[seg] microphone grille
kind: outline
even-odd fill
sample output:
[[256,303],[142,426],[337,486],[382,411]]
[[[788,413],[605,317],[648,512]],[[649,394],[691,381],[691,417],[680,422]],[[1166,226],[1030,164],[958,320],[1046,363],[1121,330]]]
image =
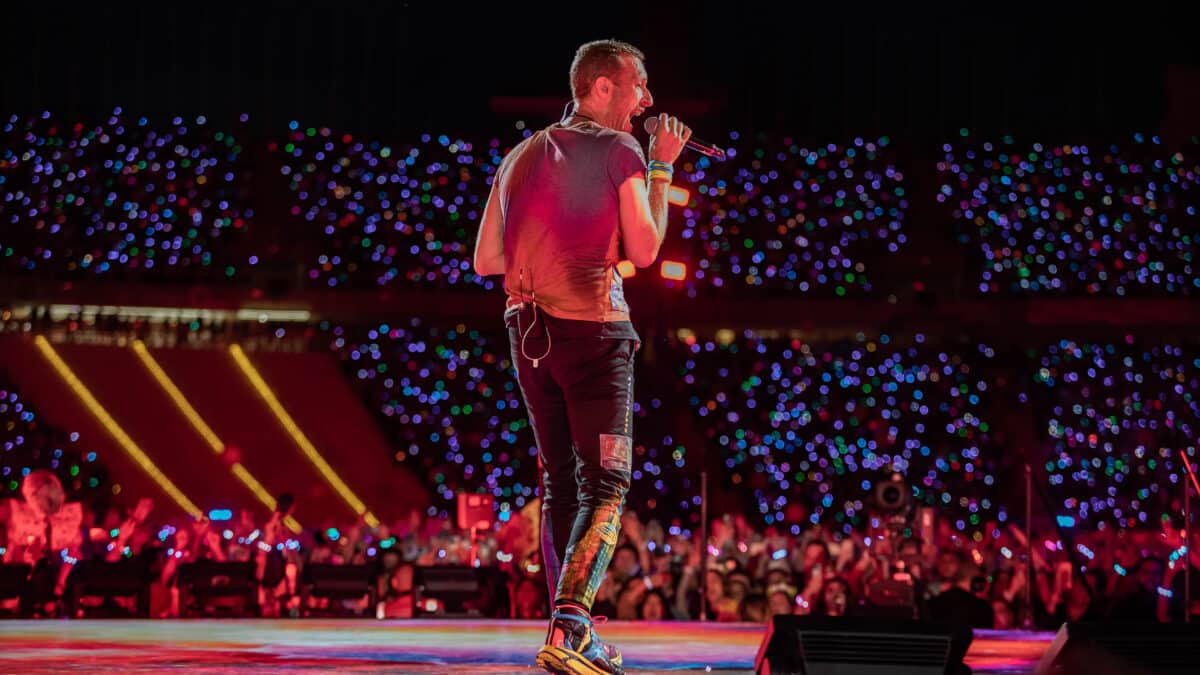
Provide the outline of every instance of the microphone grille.
[[647,117],[644,121],[643,125],[646,132],[650,134],[654,133],[658,125],[659,121],[657,117]]

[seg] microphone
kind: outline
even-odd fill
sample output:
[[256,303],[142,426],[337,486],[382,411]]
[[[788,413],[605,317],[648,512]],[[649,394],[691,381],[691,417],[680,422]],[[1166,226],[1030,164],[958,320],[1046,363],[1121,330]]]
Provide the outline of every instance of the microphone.
[[[725,151],[715,145],[701,140],[693,136],[686,142],[685,147],[692,150],[721,161],[726,160],[726,155]],[[644,128],[647,133],[653,135],[658,125],[659,121],[657,117],[647,117],[644,121]]]

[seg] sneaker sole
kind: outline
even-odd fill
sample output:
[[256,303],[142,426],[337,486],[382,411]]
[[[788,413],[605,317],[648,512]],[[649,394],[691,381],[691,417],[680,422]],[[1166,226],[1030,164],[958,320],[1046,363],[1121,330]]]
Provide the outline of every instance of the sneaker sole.
[[581,657],[578,653],[562,648],[546,645],[539,650],[536,659],[536,665],[546,671],[558,675],[612,675],[607,671],[601,670],[589,661]]

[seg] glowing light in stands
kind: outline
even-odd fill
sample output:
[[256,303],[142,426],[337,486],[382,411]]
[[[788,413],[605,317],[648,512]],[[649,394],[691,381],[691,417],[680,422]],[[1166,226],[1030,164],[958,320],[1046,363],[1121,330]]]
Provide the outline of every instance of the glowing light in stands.
[[691,422],[726,466],[727,490],[752,490],[759,515],[767,525],[796,525],[805,515],[811,524],[826,523],[845,532],[866,518],[865,500],[875,481],[895,471],[907,476],[919,502],[959,516],[946,518],[958,530],[982,537],[989,514],[1004,522],[1005,508],[995,500],[995,466],[1002,451],[992,433],[987,397],[994,385],[985,367],[994,352],[984,344],[963,352],[931,350],[920,333],[899,340],[885,334],[872,338],[860,333],[854,339],[821,347],[793,338],[759,336],[747,330],[728,344],[689,333],[659,352],[659,359],[674,359],[684,383],[680,396],[693,410]]
[[159,274],[194,273],[221,281],[236,275],[235,259],[229,256],[230,242],[251,226],[254,214],[249,205],[250,165],[239,141],[245,123],[214,130],[202,115],[186,122],[180,117],[159,122],[124,117],[119,107],[108,116],[67,124],[47,113],[22,119],[12,115],[3,127],[6,136],[0,144],[0,240],[0,267],[7,271],[42,272],[87,277],[146,271]]
[[208,516],[210,521],[229,521],[232,517],[232,511],[228,509],[215,509],[210,511]]
[[[707,157],[681,163],[667,198],[682,218],[677,258],[695,271],[684,283],[688,297],[761,287],[844,296],[873,292],[868,265],[873,256],[895,254],[908,242],[903,228],[908,208],[904,180],[887,137],[804,147],[790,137],[745,136],[730,132],[729,162],[711,163]],[[398,146],[293,123],[282,140],[271,144],[293,196],[289,211],[304,231],[322,240],[320,252],[308,262],[307,279],[321,287],[406,285],[422,287],[491,286],[494,282],[473,273],[468,262],[476,223],[502,157],[519,139],[493,139],[477,143],[427,133]]]
[[1200,158],[1195,141],[1181,149],[1166,149],[1158,137],[1134,134],[1132,138],[1108,145],[1050,144],[1019,142],[1009,135],[992,142],[974,138],[963,128],[960,142],[943,144],[943,155],[936,167],[942,183],[936,198],[950,209],[958,223],[959,241],[979,253],[978,291],[985,294],[1160,295],[1186,296],[1200,294],[1200,277],[1194,267],[1200,248],[1194,225],[1200,189]]
[[1091,343],[1063,340],[1029,352],[1029,391],[1020,394],[1019,402],[1046,413],[1038,434],[1047,449],[1043,464],[1049,493],[1064,513],[1080,523],[1101,521],[1121,527],[1148,527],[1179,513],[1180,505],[1174,501],[1187,457],[1196,457],[1200,422],[1200,404],[1194,394],[1200,387],[1200,350],[1184,343],[1158,342],[1127,335],[1123,340]]
[[[36,469],[50,470],[59,477],[69,501],[89,501],[107,493],[109,488],[105,467],[97,461],[97,453],[85,451],[77,433],[65,433],[40,417],[30,403],[22,398],[18,389],[0,376],[0,489],[16,496],[20,494],[21,479]],[[93,528],[98,537],[104,536],[105,530]]]

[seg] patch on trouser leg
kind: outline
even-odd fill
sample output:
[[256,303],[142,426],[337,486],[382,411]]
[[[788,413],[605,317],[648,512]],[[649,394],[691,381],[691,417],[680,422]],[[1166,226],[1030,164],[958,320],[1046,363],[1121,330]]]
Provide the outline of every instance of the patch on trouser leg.
[[592,607],[597,592],[611,561],[618,539],[620,527],[621,499],[606,500],[595,507],[590,516],[588,527],[574,544],[568,548],[563,561],[563,568],[555,596],[556,600],[569,600],[580,604],[587,608]]
[[632,442],[629,436],[614,434],[600,434],[600,447],[601,451],[600,458],[602,468],[606,470],[615,470],[629,472],[631,464]]

